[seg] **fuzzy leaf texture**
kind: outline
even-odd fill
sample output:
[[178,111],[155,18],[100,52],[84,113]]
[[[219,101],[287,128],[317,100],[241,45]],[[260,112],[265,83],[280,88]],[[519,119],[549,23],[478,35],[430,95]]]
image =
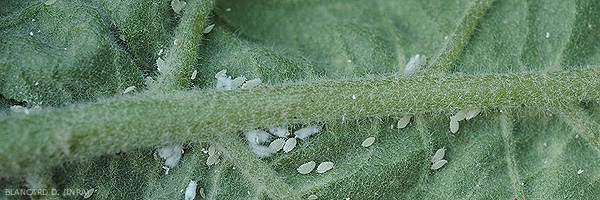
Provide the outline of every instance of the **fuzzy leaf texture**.
[[[182,199],[190,181],[197,181],[196,199],[305,199],[312,195],[322,199],[591,199],[600,196],[600,23],[599,1],[435,0],[318,1],[314,0],[208,1],[189,0],[179,13],[174,12],[170,1],[58,0],[47,6],[44,1],[6,1],[0,8],[0,168],[0,199],[27,199],[31,196],[15,193],[26,189],[55,190],[59,195],[31,195],[35,199],[169,199]],[[290,133],[308,126],[322,126],[321,132],[302,140],[288,153],[279,152],[265,158],[256,156],[243,133],[255,129],[267,130],[275,126],[289,127]],[[263,84],[251,89],[216,90],[215,74],[225,68],[231,77],[260,78]],[[177,165],[165,175],[163,155],[157,156],[157,148],[182,143],[184,151]],[[480,108],[482,112],[470,120],[461,120],[456,134],[449,131],[450,118],[460,110]],[[296,168],[311,161],[333,163],[333,168],[323,173],[299,174]],[[404,65],[417,54],[427,57],[427,63],[415,73],[405,74]],[[439,148],[446,148],[444,159],[447,163],[432,170],[431,158]],[[211,146],[217,147],[218,162],[210,167],[205,163],[210,155],[203,153]],[[30,114],[9,111],[14,104],[30,108]],[[397,129],[398,120],[407,115],[413,116],[406,127]],[[360,144],[368,137],[376,137],[371,146],[364,147]],[[211,23],[216,25],[209,33],[202,33]],[[134,91],[123,93],[129,86],[137,86]],[[157,83],[144,84],[149,76]],[[165,61],[157,66],[158,57]]]

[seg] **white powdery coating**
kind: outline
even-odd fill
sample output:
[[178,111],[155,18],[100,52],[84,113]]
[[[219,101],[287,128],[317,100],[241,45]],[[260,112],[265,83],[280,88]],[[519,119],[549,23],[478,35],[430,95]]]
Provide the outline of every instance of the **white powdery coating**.
[[254,129],[256,130],[251,130],[245,133],[246,138],[249,143],[252,144],[257,145],[263,143],[269,142],[271,137],[271,135],[265,131]]
[[126,94],[135,90],[136,88],[136,86],[130,86],[124,90],[123,94]]
[[169,146],[158,149],[158,153],[161,158],[166,159],[164,165],[166,167],[170,168],[174,168],[178,163],[181,158],[181,156],[183,152],[182,146],[180,145],[172,145],[174,146]]
[[375,137],[370,137],[366,139],[362,142],[361,146],[365,147],[369,147],[370,146],[374,143],[375,139]]
[[214,27],[216,25],[214,24],[207,26],[203,31],[202,33],[205,34],[210,33]]
[[442,160],[445,155],[445,149],[446,151],[445,147],[443,148],[438,149],[434,155],[431,159],[431,162],[434,163],[438,162],[438,161]]
[[233,78],[232,85],[231,87],[234,88],[238,88],[242,86],[242,85],[246,80],[246,78],[242,76],[243,77],[238,77],[234,79]]
[[414,73],[420,70],[420,68],[426,64],[426,56],[422,56],[418,54],[416,55],[410,59],[405,68],[405,73],[409,74]]
[[434,170],[440,169],[442,167],[447,163],[449,162],[446,160],[440,160],[432,164],[431,169]]
[[314,134],[318,133],[321,131],[321,127],[319,126],[313,125],[315,126],[311,126],[300,129],[294,132],[295,137],[303,140]]
[[272,127],[274,128],[270,128],[269,131],[270,133],[281,138],[285,138],[289,136],[290,134],[287,128],[285,127]]
[[255,87],[261,84],[262,83],[261,79],[257,78],[255,79],[249,80],[244,83],[241,87],[243,89],[250,89]]
[[45,3],[45,5],[49,6],[50,5],[54,4],[57,0],[47,0]]
[[187,187],[185,193],[185,200],[192,200],[194,199],[196,195],[196,191],[197,185],[196,181],[190,181],[190,182]]
[[270,147],[259,145],[255,145],[253,144],[249,146],[251,146],[252,150],[258,157],[263,158],[272,156],[273,152]]
[[306,199],[310,200],[314,200],[318,199],[318,196],[313,194],[313,195],[308,196],[308,198]]
[[473,109],[469,109],[466,114],[465,119],[468,120],[469,120],[478,115],[481,111],[481,109],[475,108]]
[[333,162],[323,162],[317,166],[317,173],[324,173],[328,171],[333,168]]
[[297,169],[297,171],[301,174],[307,174],[309,173],[315,168],[316,164],[314,161],[310,161],[310,162],[300,165]]
[[412,115],[408,115],[403,117],[398,121],[397,125],[398,129],[401,129],[406,127],[410,121],[412,117]]
[[296,139],[294,138],[289,138],[285,143],[283,149],[284,152],[287,153],[294,149],[297,143]]
[[456,133],[458,131],[459,127],[459,122],[455,120],[454,121],[451,117],[450,124],[450,130],[452,133]]
[[278,138],[270,143],[269,148],[270,148],[272,152],[277,152],[281,150],[284,147],[285,143],[286,143],[284,138]]

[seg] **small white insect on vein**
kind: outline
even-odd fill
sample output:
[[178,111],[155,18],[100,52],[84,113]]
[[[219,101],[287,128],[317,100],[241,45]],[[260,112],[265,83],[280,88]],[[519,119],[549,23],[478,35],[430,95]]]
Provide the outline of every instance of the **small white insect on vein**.
[[191,179],[185,191],[184,199],[187,200],[192,200],[194,199],[196,195],[196,191],[197,185],[196,181],[193,181]]

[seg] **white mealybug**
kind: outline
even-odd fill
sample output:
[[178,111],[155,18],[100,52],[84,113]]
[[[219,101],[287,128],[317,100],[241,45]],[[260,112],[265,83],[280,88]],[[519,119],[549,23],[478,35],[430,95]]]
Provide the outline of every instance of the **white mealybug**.
[[397,128],[400,129],[405,128],[408,124],[410,121],[412,117],[412,115],[407,115],[398,120],[397,124]]
[[165,174],[169,174],[168,173],[170,169],[175,167],[178,163],[181,158],[182,153],[183,155],[183,150],[182,145],[172,145],[174,146],[169,146],[158,149],[158,153],[161,158],[166,159],[164,164],[163,167],[166,171]]
[[252,150],[258,157],[263,158],[272,156],[272,152],[273,154],[274,152],[270,147],[266,146],[259,145],[253,144],[249,145],[251,146]]
[[57,0],[47,0],[45,3],[45,5],[49,6],[50,5],[54,4]]
[[259,144],[265,143],[270,141],[271,135],[265,131],[254,129],[256,130],[251,130],[245,133],[246,138],[249,143],[252,144],[258,145]]
[[478,115],[481,111],[481,109],[475,108],[473,109],[469,109],[466,114],[465,119],[468,120],[472,119],[473,118]]
[[432,158],[431,157],[431,162],[434,163],[438,162],[438,161],[442,160],[445,155],[445,151],[446,149],[445,147],[443,148],[438,149]]
[[370,137],[366,139],[362,142],[361,146],[365,147],[369,147],[370,146],[374,143],[375,139],[375,137]]
[[288,127],[273,127],[269,129],[269,132],[274,135],[281,138],[287,138],[290,134],[287,128]]
[[135,90],[136,88],[136,86],[130,86],[126,88],[122,94],[126,94]]
[[307,197],[309,198],[306,199],[310,200],[314,200],[318,199],[318,196],[313,194]]
[[215,25],[216,24],[212,24],[208,26],[203,30],[203,32],[201,33],[205,34],[210,33],[214,27]]
[[581,174],[585,171],[583,169],[579,169],[577,172],[577,174]]
[[83,198],[86,199],[90,198],[90,197],[94,194],[95,190],[93,187],[92,189],[90,189],[83,194]]
[[458,131],[459,127],[459,122],[451,118],[450,123],[450,130],[452,133],[456,133]]
[[444,159],[440,160],[432,164],[432,167],[431,165],[430,169],[435,170],[439,169],[445,165],[448,161],[446,160],[442,160]]
[[262,83],[261,79],[257,78],[255,79],[249,80],[244,83],[241,87],[243,89],[250,89],[255,87],[261,84]]
[[215,74],[215,78],[224,77],[226,77],[227,70],[225,69],[223,70],[222,70]]
[[242,76],[240,77],[238,77],[232,80],[232,86],[230,87],[234,88],[238,88],[242,86],[242,85],[246,80],[246,78]]
[[277,152],[279,151],[284,147],[285,143],[285,139],[283,138],[279,138],[275,140],[270,143],[269,148],[270,148],[272,152]]
[[548,38],[550,37],[550,33],[548,32],[547,31],[545,37]]
[[309,126],[298,130],[294,132],[295,137],[303,140],[314,134],[318,133],[321,131],[321,127],[316,125],[312,125],[314,126]]
[[196,195],[196,191],[197,185],[196,181],[193,181],[191,179],[185,191],[185,200],[192,200],[194,199]]
[[194,70],[192,74],[190,79],[193,80],[196,78],[198,71],[196,70]]
[[409,61],[406,65],[405,69],[405,73],[410,74],[414,73],[420,70],[420,68],[426,64],[426,56],[417,54],[409,60]]
[[333,168],[333,162],[323,162],[317,166],[316,172],[319,173],[324,173],[328,171]]
[[177,0],[172,0],[171,5],[171,6],[175,13],[180,14],[180,13],[186,5],[186,2]]
[[284,152],[287,153],[294,149],[297,143],[296,138],[289,138],[285,143],[283,149]]
[[307,174],[309,173],[315,168],[316,164],[314,161],[310,161],[310,162],[300,165],[297,169],[297,171],[301,174]]

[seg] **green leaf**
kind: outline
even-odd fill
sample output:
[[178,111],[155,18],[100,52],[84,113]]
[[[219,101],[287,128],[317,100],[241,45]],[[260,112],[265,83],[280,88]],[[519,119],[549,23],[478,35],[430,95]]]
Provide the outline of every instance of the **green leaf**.
[[[62,196],[32,195],[36,198],[80,198],[77,192],[95,189],[92,199],[181,199],[190,180],[198,181],[197,193],[204,192],[207,199],[305,199],[312,194],[321,199],[523,199],[593,198],[600,195],[598,160],[600,156],[600,52],[598,48],[600,7],[597,1],[516,1],[512,0],[436,1],[324,1],[302,0],[274,1],[189,1],[180,14],[174,13],[169,2],[146,2],[131,0],[120,3],[105,1],[58,1],[49,7],[40,2],[15,2],[11,8],[0,8],[2,50],[10,53],[0,57],[2,98],[1,104],[5,110],[23,100],[52,101],[51,105],[76,104],[53,109],[45,108],[28,114],[10,113],[0,119],[0,133],[6,136],[0,143],[0,189],[5,189],[4,198],[20,198],[19,189],[56,189]],[[289,153],[279,152],[263,159],[255,155],[244,134],[248,130],[283,126],[292,132],[311,125],[323,127],[321,132],[302,141]],[[260,78],[264,84],[254,89],[215,90],[215,74],[225,68],[231,77]],[[181,143],[185,151],[177,166],[165,173],[157,148]],[[295,169],[309,161],[334,163],[334,168],[324,173],[299,174]],[[472,119],[459,121],[458,133],[450,133],[450,118],[460,110],[478,108],[483,111]],[[415,74],[406,74],[403,67],[416,53],[427,57],[427,64]],[[45,79],[49,84],[36,91],[29,74],[42,74],[49,64],[59,70]],[[431,169],[431,158],[439,148],[447,148],[444,158],[448,163],[436,170]],[[220,153],[220,162],[207,167],[208,155],[203,152],[213,145]],[[81,85],[82,90],[62,89],[70,84],[88,80],[89,76],[110,78],[95,79],[93,87]],[[159,81],[145,88],[141,85],[141,72]],[[130,85],[138,85],[141,90],[109,98]],[[413,116],[407,128],[397,129],[398,120],[407,115]],[[48,36],[27,35],[32,28],[53,34]],[[377,138],[372,146],[364,148],[361,144],[368,136]],[[78,50],[63,52],[55,47],[64,44]],[[158,57],[165,60],[160,72],[155,64]],[[211,23],[216,27],[209,33],[201,33]],[[90,43],[64,42],[83,38]],[[189,79],[194,69],[199,73],[194,80]],[[40,23],[55,19],[59,23]],[[70,26],[75,20],[82,26]],[[156,53],[163,48],[167,55]],[[126,41],[117,39],[122,33]]]

